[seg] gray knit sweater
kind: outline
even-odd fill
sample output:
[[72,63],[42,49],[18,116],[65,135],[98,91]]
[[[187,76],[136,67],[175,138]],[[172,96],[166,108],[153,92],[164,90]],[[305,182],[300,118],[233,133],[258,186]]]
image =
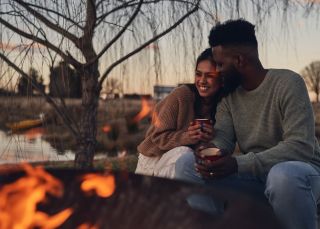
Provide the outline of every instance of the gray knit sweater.
[[312,107],[309,98],[305,84],[302,78],[296,73],[289,70],[277,69],[270,69],[262,83],[255,89],[251,91],[247,91],[241,87],[227,97],[222,100],[217,109],[215,131],[215,137],[212,142],[218,147],[233,152],[236,142],[238,142],[242,154],[234,157],[237,159],[239,173],[243,173],[250,172],[257,176],[266,175],[272,166],[280,162],[293,160],[298,161],[303,161],[309,163],[320,171],[320,150],[319,145],[315,137],[315,125]]

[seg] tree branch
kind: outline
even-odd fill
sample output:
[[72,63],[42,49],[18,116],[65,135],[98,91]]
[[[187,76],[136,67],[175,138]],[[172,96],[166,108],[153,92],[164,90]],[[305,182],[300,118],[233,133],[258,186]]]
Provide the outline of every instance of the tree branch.
[[144,0],[140,0],[139,3],[139,4],[134,12],[127,22],[114,38],[104,47],[96,57],[96,58],[86,65],[89,65],[93,63],[99,59],[112,45],[116,42],[127,29],[131,24],[138,14],[141,8],[143,1]]
[[87,14],[85,27],[84,28],[84,32],[85,32],[82,38],[80,39],[88,39],[92,40],[94,30],[97,18],[96,17],[96,10],[94,2],[91,0],[87,0],[87,9],[86,14]]
[[70,33],[69,32],[58,25],[56,24],[54,24],[41,14],[39,13],[34,9],[30,7],[29,6],[28,4],[21,0],[14,0],[23,7],[30,13],[35,17],[38,19],[51,29],[64,36],[73,42],[76,46],[77,47],[79,47],[79,40],[77,37]]
[[60,13],[54,10],[44,7],[34,4],[30,3],[27,3],[29,6],[39,9],[43,10],[47,12],[50,12],[57,15],[58,16],[63,18],[67,21],[68,21],[79,28],[83,30],[85,28],[79,24],[79,23],[75,21],[71,18],[67,17],[67,16]]
[[31,34],[29,34],[19,29],[1,18],[0,19],[0,23],[2,24],[14,32],[28,39],[32,40],[45,46],[49,48],[60,55],[65,61],[71,64],[76,68],[78,68],[82,65],[69,54],[68,55],[63,52],[63,51],[51,43],[47,40],[40,39],[40,38]]
[[[139,3],[134,3],[130,5],[131,2],[134,2],[134,0],[133,0],[129,2],[126,2],[123,4],[117,7],[116,7],[108,12],[105,12],[107,13],[101,15],[98,17],[97,18],[98,22],[96,23],[96,27],[97,26],[109,15],[117,11],[127,7],[134,6]],[[160,0],[155,0],[158,1]]]
[[[113,9],[109,11],[104,14],[100,15],[97,19],[98,19],[97,26],[102,22],[103,22],[106,17],[115,12],[124,8],[131,7],[133,7],[139,4],[139,3],[132,0],[133,1],[125,2],[125,3],[121,5],[116,7]],[[144,2],[143,5],[149,4],[153,4],[157,3],[161,1],[178,2],[191,5],[194,6],[198,5],[198,7],[200,7],[199,5],[197,1],[197,3],[193,3],[186,0],[150,0]],[[200,9],[202,8],[198,8]],[[132,3],[133,2],[135,3]]]
[[102,87],[103,82],[111,71],[118,65],[130,57],[136,54],[147,46],[161,37],[165,35],[171,31],[184,21],[187,18],[192,14],[198,10],[199,6],[199,4],[201,0],[198,0],[197,3],[193,9],[187,13],[182,17],[175,23],[167,29],[161,33],[152,38],[133,51],[124,56],[109,66],[106,70],[101,77],[99,81],[99,86]]

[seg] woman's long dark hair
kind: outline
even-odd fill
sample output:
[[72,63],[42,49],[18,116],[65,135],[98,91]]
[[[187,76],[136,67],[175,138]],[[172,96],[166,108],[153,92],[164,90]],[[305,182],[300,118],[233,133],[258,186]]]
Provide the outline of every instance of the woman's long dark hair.
[[[210,109],[210,118],[213,122],[214,125],[215,121],[215,116],[218,103],[220,102],[222,98],[233,92],[233,91],[239,86],[235,84],[233,85],[230,84],[226,85],[223,83],[223,85],[217,92],[214,96],[212,102]],[[194,110],[195,118],[205,118],[203,113],[202,115],[202,107],[204,103],[203,99],[200,95],[194,83],[192,84],[186,84],[194,94],[195,95]],[[216,66],[216,64],[213,59],[213,56],[211,48],[207,48],[209,49],[204,50],[198,57],[196,61],[196,65],[195,69],[197,69],[199,63],[206,60],[211,61],[212,65]],[[221,79],[222,81],[223,82],[223,79]]]

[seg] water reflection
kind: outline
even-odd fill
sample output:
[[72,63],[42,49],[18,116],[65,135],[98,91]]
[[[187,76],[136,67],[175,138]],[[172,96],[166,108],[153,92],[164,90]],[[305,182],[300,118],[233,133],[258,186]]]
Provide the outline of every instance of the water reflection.
[[44,130],[41,128],[35,128],[21,134],[11,134],[0,131],[0,164],[11,163],[16,163],[26,161],[30,162],[43,161],[57,161],[74,160],[74,153],[69,150],[66,151],[62,154],[52,147],[49,143],[42,139],[42,134],[44,134]]

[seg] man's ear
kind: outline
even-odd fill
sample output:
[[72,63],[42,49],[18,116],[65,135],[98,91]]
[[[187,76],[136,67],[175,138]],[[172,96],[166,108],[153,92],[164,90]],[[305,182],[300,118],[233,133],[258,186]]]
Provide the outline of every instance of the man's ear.
[[238,54],[234,56],[234,66],[238,69],[243,68],[246,62],[246,59],[245,58],[242,54]]

